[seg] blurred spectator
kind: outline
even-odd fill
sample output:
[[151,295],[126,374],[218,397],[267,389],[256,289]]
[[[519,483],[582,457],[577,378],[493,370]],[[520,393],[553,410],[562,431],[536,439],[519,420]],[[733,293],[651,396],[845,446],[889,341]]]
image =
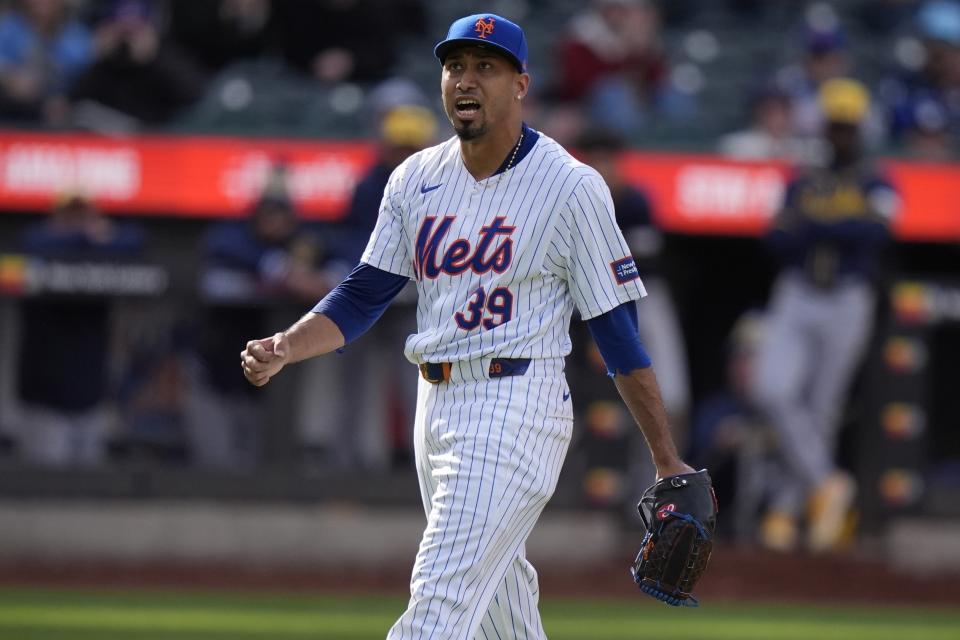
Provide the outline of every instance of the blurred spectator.
[[204,88],[204,78],[198,67],[174,44],[164,39],[158,24],[157,8],[151,0],[109,0],[97,14],[94,35],[95,63],[77,80],[72,97],[78,101],[87,101],[93,105],[77,105],[87,109],[79,115],[80,123],[98,129],[109,129],[118,126],[127,127],[130,118],[137,124],[159,124],[167,121],[179,110],[191,104],[200,97]]
[[819,108],[817,97],[820,86],[826,81],[848,75],[850,68],[850,57],[847,47],[847,35],[831,5],[820,3],[811,7],[807,12],[802,30],[803,58],[798,64],[788,66],[778,72],[778,81],[788,94],[791,101],[792,131],[797,136],[817,137],[821,134],[823,118]]
[[387,77],[398,59],[397,48],[399,38],[406,34],[425,34],[428,22],[421,0],[316,0],[310,3],[299,0],[277,0],[273,5],[282,29],[284,54],[290,64],[325,83],[333,84],[346,81],[373,82]]
[[207,367],[209,389],[204,389],[197,407],[202,416],[195,421],[204,427],[192,435],[191,452],[196,462],[205,466],[243,468],[255,465],[260,455],[260,423],[253,397],[256,392],[238,373],[236,362],[248,336],[262,333],[277,305],[293,302],[299,305],[320,299],[329,291],[334,280],[323,271],[326,252],[319,237],[307,230],[299,220],[290,201],[283,192],[276,190],[284,172],[279,169],[272,185],[256,204],[248,220],[219,223],[210,228],[203,242],[203,269],[200,282],[202,296],[208,307],[201,352]]
[[820,140],[815,138],[805,138],[794,135],[792,109],[792,104],[788,93],[775,87],[766,87],[755,95],[752,101],[752,122],[749,128],[725,135],[719,140],[718,152],[735,159],[750,160],[783,159],[806,165],[822,159],[825,151]]
[[186,462],[188,456],[187,443],[192,429],[204,429],[205,425],[190,425],[189,420],[194,416],[190,413],[191,391],[198,379],[194,359],[189,352],[190,342],[172,334],[170,339],[151,345],[143,343],[134,346],[129,365],[124,373],[118,396],[118,408],[124,428],[123,442],[128,448],[127,454],[136,459],[157,459],[165,462],[180,463]]
[[902,141],[916,133],[923,137],[928,131],[932,119],[945,118],[949,135],[955,137],[960,135],[960,3],[948,0],[937,0],[923,4],[917,16],[917,28],[923,40],[923,62],[918,70],[905,72],[901,76],[887,80],[882,89],[890,112],[892,136]]
[[917,0],[869,0],[871,1],[860,2],[855,11],[855,15],[861,24],[876,37],[889,37],[910,22],[916,9]]
[[729,14],[740,24],[761,21],[765,15],[775,3],[771,3],[767,0],[670,0],[658,3],[666,24],[672,28],[686,28],[692,23],[703,20],[704,14],[708,14],[711,10],[715,11],[719,7],[724,13]]
[[365,108],[365,112],[369,115],[370,126],[375,129],[379,127],[384,117],[388,112],[396,107],[406,106],[431,107],[435,101],[432,93],[428,96],[422,87],[408,77],[401,75],[396,75],[380,83],[368,93]]
[[66,97],[72,83],[91,61],[92,47],[90,34],[83,24],[74,18],[64,0],[20,0],[14,9],[0,17],[0,117],[13,120],[42,121],[52,124],[64,124],[69,112],[69,104]]
[[910,120],[906,121],[903,143],[905,152],[908,157],[915,160],[946,162],[954,159],[956,150],[956,139],[950,129],[949,115],[942,103],[931,100],[921,100],[912,105]]
[[437,129],[437,123],[433,114],[423,106],[396,106],[387,111],[379,121],[378,159],[356,186],[351,202],[343,223],[354,236],[353,240],[356,244],[354,264],[358,261],[368,238],[376,223],[381,202],[388,179],[393,170],[411,155],[432,143]]
[[[649,296],[637,303],[639,333],[656,367],[663,403],[669,415],[674,437],[680,447],[686,439],[690,405],[689,377],[685,345],[667,281],[663,275],[662,253],[664,240],[655,220],[650,201],[643,192],[631,184],[620,168],[619,161],[625,147],[622,137],[606,129],[590,128],[580,136],[575,147],[582,161],[596,169],[610,189],[616,218],[633,255]],[[656,472],[648,453],[641,446],[629,459],[631,484],[643,486],[653,481]],[[595,347],[591,343],[589,357],[603,364]]]
[[[110,300],[104,297],[78,296],[68,298],[28,298],[21,302],[22,322],[18,376],[23,422],[20,428],[20,447],[25,461],[48,466],[96,465],[105,458],[109,424],[106,402],[109,396],[108,365],[110,358]],[[27,229],[21,240],[22,251],[33,257],[67,263],[114,261],[138,257],[145,239],[137,226],[116,223],[103,216],[89,201],[78,195],[70,195],[59,202],[48,219]]]
[[851,476],[838,469],[834,459],[835,439],[847,391],[871,335],[875,300],[873,284],[898,204],[897,192],[864,155],[860,127],[869,112],[869,93],[859,82],[836,78],[821,85],[818,101],[827,121],[824,134],[831,152],[829,164],[802,171],[790,183],[768,239],[782,265],[770,301],[766,339],[758,357],[754,386],[755,399],[778,432],[782,454],[790,465],[782,475],[779,492],[762,526],[762,539],[768,547],[787,551],[796,545],[798,520],[805,502],[808,508],[808,547],[814,551],[827,551],[839,543],[856,488]]
[[217,300],[271,298],[292,298],[306,302],[313,301],[328,293],[330,286],[330,280],[319,267],[325,260],[325,249],[320,238],[305,227],[298,218],[291,201],[286,195],[267,193],[256,202],[250,220],[239,222],[231,221],[215,225],[206,236],[204,250],[206,263],[201,285],[207,297]]
[[751,385],[755,375],[757,357],[764,329],[764,319],[761,313],[749,310],[739,318],[731,331],[727,346],[725,388],[709,395],[697,409],[692,422],[688,452],[685,457],[693,467],[710,469],[720,507],[732,515],[728,520],[726,532],[734,535],[746,542],[753,542],[761,504],[772,492],[778,473],[776,440],[772,431],[752,400]]
[[566,102],[578,102],[584,105],[592,121],[604,123],[624,133],[633,133],[651,115],[681,117],[690,115],[693,106],[689,99],[675,90],[670,84],[670,66],[660,39],[660,23],[656,7],[648,0],[594,0],[591,6],[574,17],[559,47],[560,69],[556,96]]
[[[415,413],[416,376],[397,376],[397,372],[409,370],[409,364],[401,353],[388,346],[406,339],[416,325],[414,304],[402,294],[387,312],[388,320],[380,323],[362,340],[349,346],[353,354],[348,362],[335,359],[315,359],[303,364],[303,387],[312,391],[302,395],[298,414],[300,439],[316,464],[346,468],[388,468],[391,462],[401,462],[409,456],[411,439],[409,429]],[[376,223],[388,178],[395,168],[412,154],[430,145],[436,136],[437,122],[432,112],[422,106],[400,105],[387,110],[378,123],[378,160],[357,185],[343,224],[345,235],[343,244],[349,246],[351,267],[359,262],[363,250]],[[346,394],[374,399],[339,415],[335,412]]]
[[208,71],[215,72],[236,61],[261,56],[271,52],[279,41],[273,4],[268,0],[210,0],[199,2],[192,0],[173,0],[170,4],[170,37],[204,65]]
[[[806,10],[802,27],[803,59],[797,64],[789,65],[777,72],[777,82],[790,96],[793,136],[805,138],[820,138],[825,120],[818,99],[820,87],[829,80],[849,76],[851,72],[853,59],[849,50],[847,33],[832,5],[821,2],[810,5]],[[860,127],[862,139],[871,149],[879,145],[885,133],[885,118],[872,104]]]
[[664,241],[655,219],[650,201],[642,191],[630,183],[620,168],[619,159],[625,149],[625,143],[619,135],[608,130],[594,128],[584,132],[578,140],[575,148],[584,162],[597,170],[610,189],[617,221],[631,250],[649,296],[638,303],[638,316],[640,335],[656,365],[663,400],[675,429],[681,431],[673,436],[681,442],[689,411],[689,379],[685,345],[680,330],[680,322],[674,307],[668,284],[663,274],[662,253]]

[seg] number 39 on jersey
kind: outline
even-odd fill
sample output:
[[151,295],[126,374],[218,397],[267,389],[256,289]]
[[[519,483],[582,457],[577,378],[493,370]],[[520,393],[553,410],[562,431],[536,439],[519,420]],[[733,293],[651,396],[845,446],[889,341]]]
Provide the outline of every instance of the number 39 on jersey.
[[[417,237],[415,249],[414,270],[418,279],[435,279],[442,274],[456,276],[470,270],[479,276],[490,272],[503,273],[509,268],[513,255],[513,240],[511,236],[516,227],[507,224],[504,216],[495,217],[493,221],[479,230],[479,240],[474,248],[468,238],[457,238],[450,243],[440,256],[440,250],[457,216],[449,215],[439,220],[436,216],[427,216],[421,225]],[[482,327],[489,330],[510,320],[513,312],[513,295],[507,287],[497,287],[488,292],[482,286],[472,291],[465,310],[454,315],[456,325],[467,332]]]

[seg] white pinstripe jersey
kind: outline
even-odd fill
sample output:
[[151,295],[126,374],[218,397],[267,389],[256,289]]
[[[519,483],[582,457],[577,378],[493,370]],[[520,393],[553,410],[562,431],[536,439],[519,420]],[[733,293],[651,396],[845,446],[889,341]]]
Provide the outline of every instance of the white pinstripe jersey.
[[587,320],[646,294],[626,243],[616,223],[609,190],[596,171],[575,159],[553,140],[542,134],[527,155],[511,169],[477,182],[464,166],[457,137],[413,155],[393,172],[386,187],[377,223],[361,260],[371,266],[416,280],[419,297],[417,314],[418,330],[406,341],[405,354],[413,363],[457,361],[491,357],[562,357],[570,353],[569,324],[574,305]]

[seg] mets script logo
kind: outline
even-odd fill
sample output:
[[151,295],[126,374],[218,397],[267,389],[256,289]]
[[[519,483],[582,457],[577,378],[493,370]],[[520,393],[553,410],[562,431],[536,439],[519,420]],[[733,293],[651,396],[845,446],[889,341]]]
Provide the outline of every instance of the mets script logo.
[[475,24],[475,30],[480,38],[485,38],[493,32],[495,23],[494,19],[491,17],[484,20],[483,18],[479,18]]
[[436,216],[428,216],[424,220],[417,235],[415,250],[414,269],[418,279],[435,279],[442,273],[456,276],[469,270],[480,275],[491,271],[502,273],[507,270],[512,260],[513,241],[510,237],[515,230],[514,226],[505,225],[506,217],[498,216],[488,225],[480,228],[480,238],[474,247],[468,239],[460,238],[453,240],[440,256],[440,249],[456,216],[446,216],[439,220]]

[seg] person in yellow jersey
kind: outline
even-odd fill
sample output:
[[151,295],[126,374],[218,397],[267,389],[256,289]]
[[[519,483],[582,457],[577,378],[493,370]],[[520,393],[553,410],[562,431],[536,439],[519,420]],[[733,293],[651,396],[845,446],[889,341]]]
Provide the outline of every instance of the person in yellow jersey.
[[851,476],[838,468],[835,459],[835,440],[848,389],[871,335],[875,303],[874,280],[899,199],[894,188],[862,150],[861,126],[870,109],[870,95],[862,84],[846,77],[825,81],[817,97],[824,116],[824,138],[830,151],[823,165],[801,169],[788,184],[782,204],[766,239],[781,265],[770,299],[767,333],[758,358],[752,394],[778,433],[784,465],[783,480],[761,525],[761,541],[766,547],[787,551],[798,545],[802,515],[806,515],[807,547],[817,553],[836,547],[857,489]]

